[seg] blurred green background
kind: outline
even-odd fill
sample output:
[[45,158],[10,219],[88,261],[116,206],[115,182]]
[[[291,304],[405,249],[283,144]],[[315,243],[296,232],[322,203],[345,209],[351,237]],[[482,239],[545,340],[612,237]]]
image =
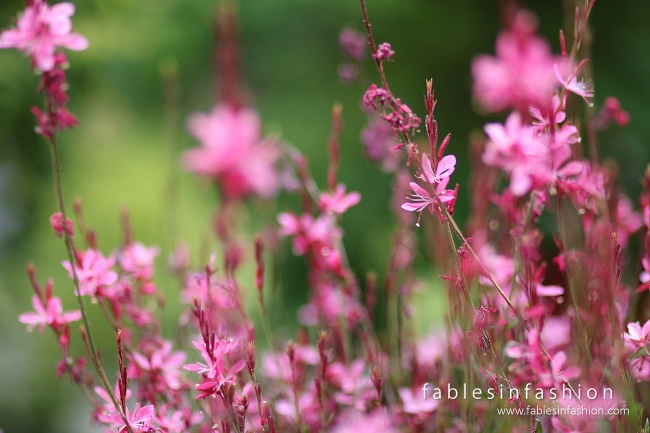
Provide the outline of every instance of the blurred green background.
[[[60,136],[64,190],[69,206],[75,196],[83,197],[87,223],[97,230],[100,248],[106,253],[121,244],[120,209],[128,206],[137,240],[164,248],[157,262],[159,286],[168,293],[167,334],[172,336],[178,287],[165,272],[167,257],[174,242],[185,238],[193,249],[194,264],[210,229],[210,216],[216,204],[214,190],[178,168],[180,151],[195,144],[164,107],[177,109],[181,120],[195,110],[209,111],[215,100],[212,65],[215,2],[211,0],[77,0],[73,27],[91,40],[88,51],[69,54],[70,108],[83,125]],[[373,268],[381,276],[389,255],[393,219],[389,210],[390,179],[365,160],[358,135],[366,120],[358,105],[365,85],[344,85],[337,76],[337,66],[345,60],[338,44],[338,34],[346,24],[361,31],[360,9],[357,0],[240,0],[245,83],[254,105],[260,110],[266,132],[280,134],[309,157],[315,178],[324,185],[332,103],[339,101],[344,106],[340,178],[363,195],[362,203],[345,214],[346,246],[352,266],[362,276]],[[6,432],[89,432],[89,408],[70,384],[55,377],[58,348],[51,334],[27,333],[16,317],[30,308],[31,291],[24,269],[27,262],[34,261],[39,279],[54,278],[56,291],[67,308],[74,308],[71,285],[60,264],[65,254],[62,242],[53,236],[47,220],[55,209],[48,147],[35,133],[30,107],[42,103],[35,90],[39,78],[30,72],[28,60],[16,51],[1,51],[0,56],[0,427]],[[470,62],[477,53],[493,53],[494,39],[500,27],[499,1],[473,0],[367,0],[377,41],[390,41],[397,54],[386,70],[394,93],[421,114],[425,79],[433,78],[438,104],[436,113],[441,133],[453,133],[449,150],[461,160],[453,180],[461,184],[457,212],[461,221],[467,216],[468,138],[488,120],[472,110]],[[650,149],[650,3],[646,0],[598,1],[593,12],[593,65],[597,107],[609,95],[618,96],[633,122],[626,130],[613,128],[600,135],[602,154],[618,159],[624,188],[636,200]],[[296,306],[305,300],[304,265],[285,248],[282,296],[272,320],[278,326],[294,321]],[[525,3],[541,17],[541,31],[558,51],[557,33],[564,23],[563,1],[538,0]],[[94,311],[91,319],[108,365],[114,360],[112,334]],[[20,0],[4,0],[0,6],[0,27],[8,27],[23,6]],[[179,105],[169,104],[169,79],[178,70]],[[251,204],[251,214],[273,215],[273,205]],[[434,296],[423,308],[432,315],[441,309]],[[277,208],[297,205],[297,200],[281,196]],[[243,226],[259,227],[256,216]],[[374,68],[367,62],[368,77],[375,78]],[[431,274],[422,260],[422,275]]]

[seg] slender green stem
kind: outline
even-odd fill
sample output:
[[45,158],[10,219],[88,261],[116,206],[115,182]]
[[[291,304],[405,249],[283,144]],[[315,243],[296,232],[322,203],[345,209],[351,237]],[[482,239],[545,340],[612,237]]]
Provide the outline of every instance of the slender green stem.
[[75,267],[76,263],[72,239],[67,229],[67,221],[60,177],[60,165],[56,140],[52,139],[50,144],[55,190],[58,208],[62,215],[64,223],[64,241],[66,248],[74,283],[75,291],[84,326],[87,332],[87,337],[91,360],[98,374],[103,387],[111,399],[114,405],[125,423],[129,433],[134,433],[126,415],[122,409],[109,382],[102,365],[99,359],[81,294],[78,276]]

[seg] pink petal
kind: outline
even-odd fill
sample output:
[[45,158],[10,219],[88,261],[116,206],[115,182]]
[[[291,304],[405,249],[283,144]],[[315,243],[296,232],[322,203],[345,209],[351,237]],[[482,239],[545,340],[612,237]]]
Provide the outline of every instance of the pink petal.
[[456,157],[453,155],[447,155],[440,160],[437,166],[436,174],[438,178],[448,177],[454,172],[456,163]]
[[560,286],[554,285],[550,285],[546,286],[539,284],[537,288],[536,292],[538,296],[560,296],[564,294],[564,288]]
[[88,48],[89,44],[88,40],[84,36],[74,33],[72,33],[61,38],[57,41],[60,46],[76,51],[80,51],[84,50]]
[[436,181],[436,177],[433,170],[430,158],[427,154],[422,154],[422,171],[423,179],[432,184]]

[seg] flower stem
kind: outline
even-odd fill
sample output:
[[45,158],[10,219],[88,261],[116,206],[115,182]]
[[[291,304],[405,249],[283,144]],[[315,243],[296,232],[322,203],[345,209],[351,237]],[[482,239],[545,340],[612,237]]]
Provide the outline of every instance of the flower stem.
[[[126,415],[122,409],[109,382],[98,356],[95,344],[91,332],[88,318],[84,308],[84,304],[80,290],[79,281],[75,266],[76,262],[73,243],[72,239],[68,230],[64,230],[64,241],[66,248],[74,283],[76,297],[78,302],[84,326],[87,332],[87,339],[92,362],[97,372],[103,387],[111,399],[115,407],[124,421],[129,433],[134,433]],[[58,208],[62,215],[64,224],[67,224],[64,201],[60,176],[60,170],[61,170],[56,139],[52,138],[49,142],[50,146],[55,190]]]

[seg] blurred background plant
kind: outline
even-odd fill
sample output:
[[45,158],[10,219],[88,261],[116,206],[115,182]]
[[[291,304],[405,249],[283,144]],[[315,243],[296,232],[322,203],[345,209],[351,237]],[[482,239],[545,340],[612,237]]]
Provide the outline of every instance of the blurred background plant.
[[[191,111],[208,111],[216,99],[213,66],[215,5],[209,0],[159,0],[151,3],[132,0],[77,0],[74,29],[90,39],[90,48],[82,53],[69,53],[70,110],[78,116],[83,126],[60,136],[64,186],[69,204],[75,195],[83,198],[86,221],[98,231],[100,249],[110,251],[121,241],[120,210],[128,207],[136,236],[145,244],[160,245],[162,253],[155,264],[163,271],[171,248],[183,238],[194,251],[210,251],[210,218],[215,205],[214,190],[180,170],[179,153],[195,144],[185,130],[184,120]],[[264,132],[280,135],[308,156],[315,178],[324,183],[327,169],[327,141],[332,103],[343,103],[340,179],[363,196],[360,204],[349,211],[343,221],[350,264],[361,279],[371,269],[382,273],[389,258],[393,222],[389,202],[390,180],[365,159],[359,137],[366,118],[359,105],[366,85],[343,83],[336,72],[345,59],[337,40],[344,25],[362,31],[358,2],[347,0],[240,0],[244,83],[264,122]],[[89,412],[74,387],[54,377],[58,347],[50,335],[25,335],[24,326],[16,321],[19,314],[29,309],[31,290],[24,270],[27,262],[34,261],[41,281],[51,275],[66,306],[74,307],[70,281],[60,264],[65,252],[47,222],[55,208],[47,145],[33,132],[34,120],[29,107],[40,104],[35,89],[39,77],[26,73],[25,59],[15,51],[0,52],[0,425],[6,433],[23,432],[88,431]],[[426,78],[433,78],[439,104],[436,115],[441,131],[453,133],[453,151],[459,158],[455,179],[468,179],[469,167],[466,149],[473,133],[481,133],[485,120],[471,103],[470,60],[478,53],[493,53],[494,38],[500,27],[500,1],[468,0],[372,0],[372,19],[378,41],[390,40],[397,60],[386,68],[395,92],[418,113],[424,112],[421,102]],[[646,161],[650,160],[650,80],[650,8],[646,0],[627,0],[623,2],[598,2],[590,21],[593,34],[591,63],[596,89],[596,105],[599,109],[608,95],[616,95],[632,120],[628,129],[610,128],[599,137],[603,156],[617,159],[624,189],[635,201],[639,194]],[[305,266],[285,245],[271,320],[276,329],[294,326],[296,307],[306,300]],[[424,330],[442,319],[444,289],[436,291],[437,274],[425,260],[429,252],[420,255],[420,274],[430,285],[416,311],[417,326]],[[566,27],[564,10],[574,2],[538,0],[525,3],[540,16],[541,32],[558,52],[557,28]],[[161,271],[155,283],[167,294],[166,332],[173,335],[179,307],[172,305],[179,287]],[[91,318],[102,352],[112,360],[115,347],[112,332],[91,308]],[[20,0],[5,0],[0,6],[0,27],[7,28],[24,5]],[[455,210],[461,223],[466,218],[468,201],[462,190]],[[280,196],[278,209],[297,199]],[[365,69],[374,78],[372,63]]]

